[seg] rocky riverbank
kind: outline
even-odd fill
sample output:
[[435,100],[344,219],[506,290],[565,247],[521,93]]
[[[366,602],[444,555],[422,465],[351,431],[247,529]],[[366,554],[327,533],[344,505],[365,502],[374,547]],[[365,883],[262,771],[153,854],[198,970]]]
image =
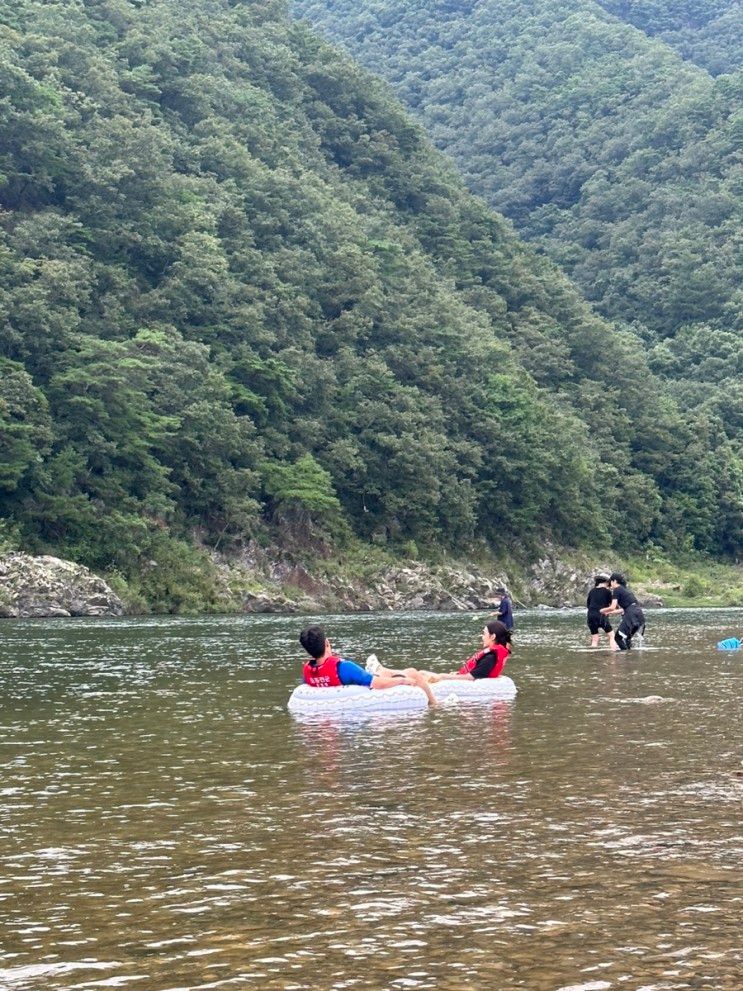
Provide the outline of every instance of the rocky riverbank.
[[[312,566],[292,561],[273,549],[250,547],[237,557],[225,558],[204,554],[205,577],[213,594],[203,607],[181,609],[171,608],[167,611],[227,613],[317,613],[363,611],[492,611],[499,586],[510,589],[517,607],[544,608],[583,607],[596,570],[610,570],[618,564],[548,548],[539,560],[521,566],[511,563],[506,567],[467,564],[458,562],[437,565],[419,561],[395,561],[388,558],[315,559]],[[80,565],[51,556],[34,557],[16,552],[0,556],[0,618],[91,616],[117,616],[152,611],[147,599],[118,580],[115,591],[104,579]],[[683,594],[680,584],[637,575],[631,584],[644,606],[664,606],[666,591],[675,605]],[[706,604],[691,598],[687,605]]]
[[[462,564],[434,565],[423,562],[383,563],[364,569],[361,575],[342,565],[335,570],[321,564],[312,572],[304,566],[267,557],[264,552],[251,552],[240,560],[221,565],[224,584],[249,588],[243,595],[238,611],[304,613],[338,611],[472,611],[493,609],[499,586],[509,589],[518,607],[562,608],[584,606],[595,570],[612,570],[608,563],[584,561],[572,566],[551,553],[524,568],[494,569]],[[640,599],[648,606],[663,606],[662,599],[640,588]]]
[[418,562],[407,566],[395,565],[384,568],[366,580],[345,574],[331,577],[312,575],[302,566],[276,567],[261,593],[247,592],[244,601],[244,612],[272,612],[277,611],[300,612],[351,611],[404,611],[427,610],[451,611],[493,608],[497,588],[506,581],[501,577],[466,571],[451,567],[434,569]]
[[35,557],[21,553],[10,553],[0,557],[0,618],[93,616],[121,616],[124,612],[124,604],[104,580],[80,565],[51,556]]

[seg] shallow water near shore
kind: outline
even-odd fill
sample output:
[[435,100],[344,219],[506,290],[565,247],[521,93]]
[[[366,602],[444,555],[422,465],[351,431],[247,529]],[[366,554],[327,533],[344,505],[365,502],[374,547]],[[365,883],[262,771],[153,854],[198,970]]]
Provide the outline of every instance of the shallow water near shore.
[[[646,650],[621,655],[578,650],[590,642],[582,611],[517,613],[516,650],[507,670],[520,690],[515,701],[364,719],[298,721],[285,710],[301,664],[297,617],[4,622],[0,627],[0,989],[280,989],[527,989],[537,991],[704,989],[728,991],[741,988],[743,748],[741,744],[743,652],[716,652],[716,641],[743,633],[743,610],[650,611]],[[359,660],[374,649],[382,661],[445,669],[478,647],[483,615],[370,614],[322,618],[337,650]]]

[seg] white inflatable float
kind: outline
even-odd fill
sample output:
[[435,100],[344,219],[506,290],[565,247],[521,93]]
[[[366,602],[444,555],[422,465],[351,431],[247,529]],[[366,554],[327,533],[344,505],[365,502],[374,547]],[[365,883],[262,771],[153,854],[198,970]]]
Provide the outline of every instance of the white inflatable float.
[[[303,684],[296,687],[289,698],[288,707],[290,712],[304,715],[349,712],[388,712],[424,709],[428,704],[425,694],[419,687],[402,685],[394,688],[375,690],[358,686],[346,686],[319,688]],[[518,692],[513,680],[507,676],[470,681],[462,679],[442,681],[431,686],[432,692],[438,702],[445,702],[450,699],[463,702],[484,702],[513,699]]]

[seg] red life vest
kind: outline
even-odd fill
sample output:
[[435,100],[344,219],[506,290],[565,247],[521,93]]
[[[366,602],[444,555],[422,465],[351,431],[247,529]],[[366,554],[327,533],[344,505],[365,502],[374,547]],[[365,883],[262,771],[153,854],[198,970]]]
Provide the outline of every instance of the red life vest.
[[497,660],[489,676],[490,678],[495,678],[500,676],[510,655],[511,651],[510,646],[498,644],[496,644],[494,648]]
[[316,687],[336,687],[342,685],[337,670],[341,657],[331,655],[320,664],[309,662],[304,665],[303,671],[304,681],[309,685]]
[[510,647],[499,644],[496,644],[491,647],[479,651],[467,660],[457,673],[462,674],[471,673],[477,665],[480,660],[487,654],[491,652],[496,655],[496,661],[488,677],[493,678],[499,677],[510,654]]

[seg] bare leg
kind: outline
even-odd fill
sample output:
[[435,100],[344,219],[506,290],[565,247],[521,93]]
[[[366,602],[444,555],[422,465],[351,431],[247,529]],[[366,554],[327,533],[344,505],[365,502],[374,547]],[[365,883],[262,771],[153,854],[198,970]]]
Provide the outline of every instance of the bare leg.
[[401,669],[391,669],[380,664],[379,666],[374,669],[374,673],[380,676],[387,677],[405,677],[405,671]]
[[437,673],[429,672],[423,672],[429,681],[429,683],[435,684],[443,681],[456,680],[472,680],[470,676],[466,674],[461,674],[457,672]]
[[436,700],[432,693],[428,680],[424,677],[423,673],[415,669],[409,668],[403,672],[404,676],[414,684],[422,689],[428,698],[429,706],[433,707],[437,704]]
[[373,672],[375,676],[405,679],[420,688],[425,692],[430,706],[434,706],[438,703],[433,695],[429,686],[429,679],[434,679],[437,677],[429,672],[421,672],[413,668],[404,669],[400,670],[387,668],[377,662],[374,667]]
[[424,679],[427,684],[436,684],[448,680],[459,680],[462,676],[457,673],[453,672],[444,673],[413,669],[397,670],[382,668],[378,673],[391,677],[410,677],[410,672],[413,671]]

